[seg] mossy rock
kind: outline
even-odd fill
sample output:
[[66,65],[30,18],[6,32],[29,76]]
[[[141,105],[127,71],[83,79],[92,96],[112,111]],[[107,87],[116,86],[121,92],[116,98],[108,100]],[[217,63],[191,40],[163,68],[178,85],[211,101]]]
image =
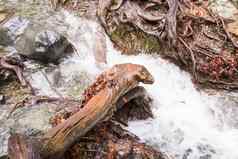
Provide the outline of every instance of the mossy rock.
[[139,52],[148,53],[154,53],[159,52],[161,48],[159,42],[158,38],[155,37],[151,35],[149,35],[129,25],[125,24],[126,25],[120,25],[113,31],[109,33],[110,35],[111,40],[121,49],[124,54],[138,54]]

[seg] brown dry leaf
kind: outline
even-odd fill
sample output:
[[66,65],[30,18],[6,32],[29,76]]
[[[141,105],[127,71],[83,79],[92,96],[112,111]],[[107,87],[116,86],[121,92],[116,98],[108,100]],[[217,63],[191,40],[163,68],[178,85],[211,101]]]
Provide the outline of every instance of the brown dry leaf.
[[238,21],[234,21],[236,22],[229,23],[227,26],[227,30],[231,33],[237,36],[238,36]]

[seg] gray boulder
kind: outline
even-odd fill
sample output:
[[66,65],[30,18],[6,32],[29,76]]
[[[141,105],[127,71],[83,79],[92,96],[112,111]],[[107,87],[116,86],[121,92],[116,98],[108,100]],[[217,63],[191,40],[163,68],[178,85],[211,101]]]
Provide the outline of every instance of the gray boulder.
[[45,63],[58,63],[58,60],[63,57],[69,52],[73,50],[73,46],[72,45],[67,39],[67,38],[60,34],[56,32],[49,30],[42,30],[42,29],[38,27],[34,27],[30,24],[24,31],[24,32],[16,42],[16,49],[18,53],[29,58]]

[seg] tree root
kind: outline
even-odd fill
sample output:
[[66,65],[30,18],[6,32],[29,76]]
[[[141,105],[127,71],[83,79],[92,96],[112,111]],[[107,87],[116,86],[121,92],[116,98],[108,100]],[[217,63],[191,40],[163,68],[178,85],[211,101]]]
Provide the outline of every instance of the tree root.
[[[154,51],[159,52],[162,56],[170,59],[177,64],[192,73],[195,83],[202,83],[203,79],[207,79],[214,80],[214,76],[218,82],[216,85],[222,85],[228,83],[232,83],[236,86],[238,74],[235,67],[237,64],[236,59],[238,58],[237,49],[238,45],[237,41],[238,37],[230,33],[227,28],[225,19],[215,14],[207,8],[207,3],[205,2],[197,3],[192,1],[176,0],[168,0],[165,2],[158,0],[140,1],[124,0],[116,10],[110,10],[111,6],[113,5],[111,1],[108,1],[106,8],[97,8],[100,10],[104,10],[103,14],[98,13],[99,19],[104,19],[103,26],[107,33],[123,52],[131,54],[132,53],[139,52],[144,49],[147,54],[150,50],[145,49],[152,47]],[[141,39],[146,38],[150,39],[152,37],[158,39],[158,49],[154,49],[157,44],[150,41],[144,43],[144,47]],[[223,58],[221,59],[227,59],[222,63],[218,65],[214,59],[218,56]],[[205,68],[208,63],[216,75],[211,72],[209,74]],[[232,89],[236,88],[229,84],[226,85]],[[124,30],[128,29],[129,34]],[[214,65],[210,62],[214,60]],[[143,38],[139,36],[143,34]],[[130,44],[126,44],[128,40]],[[136,42],[141,40],[142,42]]]
[[[141,8],[139,4],[140,2],[128,0],[121,1],[121,0],[120,1],[116,1],[117,4],[116,11],[119,15],[118,19],[114,19],[115,24],[119,22],[124,23],[129,23],[133,25],[134,27],[138,28],[142,31],[149,34],[157,37],[162,40],[163,40],[167,39],[169,45],[174,46],[176,42],[176,27],[177,25],[176,20],[176,16],[178,8],[178,4],[179,4],[178,0],[167,0],[169,8],[168,12],[167,14],[163,14],[156,12],[156,15],[154,12],[155,16],[147,11],[149,7],[148,6],[143,8]],[[115,11],[115,9],[111,9],[114,1],[110,0],[104,1],[103,0],[99,0],[98,10],[97,14],[102,25],[105,29],[106,31],[110,30],[108,23],[107,18],[110,13],[110,12]],[[153,7],[160,4],[162,3],[159,1],[152,1],[153,5]],[[154,23],[153,25],[151,24]]]
[[186,43],[183,39],[179,37],[179,41],[183,44],[190,54],[190,56],[192,60],[193,65],[192,70],[194,76],[197,81],[196,68],[196,60],[194,54],[194,53],[190,47],[189,47],[187,43],[186,45]]

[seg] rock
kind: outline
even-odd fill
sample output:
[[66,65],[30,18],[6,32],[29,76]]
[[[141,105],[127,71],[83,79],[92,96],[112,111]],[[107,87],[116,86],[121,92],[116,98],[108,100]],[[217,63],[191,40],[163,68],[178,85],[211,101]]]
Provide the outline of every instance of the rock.
[[237,36],[238,36],[238,21],[234,21],[236,22],[229,23],[227,27],[227,30],[231,33]]
[[227,0],[218,0],[214,1],[211,1],[211,5],[209,7],[212,11],[216,13],[220,16],[224,18],[227,18],[235,20],[237,19],[238,10],[231,1]]
[[28,19],[18,16],[14,16],[12,17],[5,22],[2,27],[7,28],[11,34],[9,35],[11,35],[11,39],[15,42],[17,38],[18,37],[23,34],[24,30],[28,27],[29,23],[30,23]]
[[238,0],[232,0],[232,2],[236,7],[238,10]]
[[25,64],[26,68],[24,71],[24,74],[27,80],[33,88],[34,89],[36,94],[39,95],[49,96],[54,97],[62,97],[60,96],[68,97],[80,100],[83,92],[92,81],[94,77],[88,73],[87,72],[86,70],[82,69],[80,65],[71,61],[69,62],[63,62],[56,66],[50,65],[52,66],[45,67],[40,64],[33,63],[35,62],[33,61],[29,61],[32,63]]
[[12,45],[13,43],[13,41],[11,37],[11,34],[8,28],[0,27],[0,45],[5,46]]
[[105,34],[101,31],[103,30],[98,29],[95,33],[96,35],[95,40],[96,42],[94,44],[94,57],[97,64],[103,63],[104,64],[108,63],[107,62],[106,55],[107,48],[106,43],[106,39]]
[[41,28],[33,26],[34,25],[29,25],[25,30],[23,34],[16,42],[16,49],[18,53],[29,58],[40,61],[44,63],[50,63],[50,62],[54,63],[58,63],[59,59],[65,56],[68,51],[72,51],[73,46],[70,43],[64,36],[60,34],[50,30],[45,30]]

